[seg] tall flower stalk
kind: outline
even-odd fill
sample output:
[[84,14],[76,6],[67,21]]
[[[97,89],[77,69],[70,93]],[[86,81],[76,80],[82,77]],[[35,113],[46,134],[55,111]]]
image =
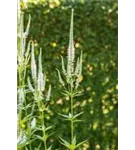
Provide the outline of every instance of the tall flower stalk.
[[[28,144],[27,136],[26,135],[24,129],[26,127],[25,122],[29,119],[27,111],[26,96],[26,88],[27,86],[25,82],[26,75],[26,71],[30,57],[30,43],[29,41],[27,48],[26,45],[26,39],[28,35],[29,31],[30,23],[31,19],[30,15],[29,18],[28,22],[25,32],[24,29],[24,16],[19,7],[19,3],[18,5],[19,10],[18,8],[17,28],[18,26],[17,35],[17,64],[18,82],[18,92],[17,90],[18,98],[18,113],[17,111],[18,121],[17,119],[18,123],[17,131],[18,137],[18,149],[21,149],[26,143]],[[23,114],[25,111],[25,117]]]
[[[17,148],[19,150],[23,150],[25,147],[25,150],[33,150],[32,146],[32,142],[37,139],[41,140],[43,142],[44,146],[44,150],[51,150],[51,146],[47,146],[47,139],[53,134],[49,131],[54,127],[52,126],[47,127],[45,123],[45,114],[47,114],[48,107],[48,103],[50,99],[51,93],[51,85],[49,85],[49,88],[47,92],[45,90],[46,81],[46,77],[42,69],[42,51],[41,49],[39,54],[38,61],[38,65],[37,67],[34,52],[34,45],[33,41],[29,41],[27,45],[26,40],[26,39],[28,35],[30,26],[31,19],[30,15],[29,18],[28,22],[25,32],[24,29],[24,17],[23,13],[20,8],[19,1],[18,4],[18,20],[17,25],[18,29],[17,34],[17,57],[18,89],[18,114],[17,112],[18,120],[18,125],[17,129],[18,133]],[[26,83],[26,70],[29,63],[30,57],[31,59],[31,80],[29,76],[28,79]],[[34,99],[32,102],[26,101],[27,91],[33,93]],[[37,131],[42,131],[42,136],[37,134]],[[42,144],[40,143],[38,148],[34,148],[40,150]],[[35,108],[39,108],[36,112],[37,116],[35,116]],[[46,94],[47,95],[44,95],[44,91]],[[28,86],[29,90],[27,88]]]
[[74,150],[78,147],[85,142],[86,142],[86,140],[77,144],[76,139],[76,135],[74,132],[74,124],[81,121],[82,120],[76,119],[84,112],[77,113],[79,114],[74,114],[74,98],[77,96],[79,96],[79,92],[78,89],[79,85],[83,78],[82,77],[82,51],[80,56],[77,60],[76,65],[75,64],[75,51],[73,37],[73,25],[74,9],[72,9],[71,12],[71,19],[70,26],[69,41],[68,52],[67,65],[67,69],[65,69],[65,66],[63,57],[61,56],[62,71],[63,75],[66,78],[62,78],[62,76],[59,70],[57,69],[59,80],[59,81],[64,88],[64,92],[63,93],[64,95],[69,97],[70,101],[70,111],[68,115],[62,114],[59,115],[63,116],[66,120],[70,121],[71,125],[71,141],[69,142],[60,137],[59,136],[60,142],[60,143],[66,147],[70,150]]
[[[47,139],[52,135],[52,133],[48,133],[49,130],[53,128],[53,126],[51,126],[47,127],[46,124],[45,120],[45,116],[47,113],[47,109],[48,101],[50,100],[51,94],[51,85],[49,85],[49,88],[45,95],[44,95],[46,83],[46,77],[42,70],[42,51],[40,48],[40,52],[38,58],[38,67],[37,67],[35,59],[34,50],[34,44],[32,41],[31,63],[31,74],[32,82],[31,81],[29,77],[28,80],[28,85],[30,90],[33,94],[34,98],[34,102],[32,110],[32,114],[34,111],[35,105],[37,106],[38,110],[37,120],[41,121],[40,122],[40,123],[36,128],[34,132],[39,131],[43,132],[42,133],[42,135],[39,135],[34,133],[34,137],[42,141],[44,145],[44,150],[51,150],[51,145],[48,149],[47,143]],[[32,83],[33,82],[33,85]]]

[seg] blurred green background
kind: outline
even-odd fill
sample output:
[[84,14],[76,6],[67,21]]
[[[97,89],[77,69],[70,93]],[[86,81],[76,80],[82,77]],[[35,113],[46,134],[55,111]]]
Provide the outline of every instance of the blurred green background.
[[69,35],[69,27],[70,23],[71,7],[75,7],[74,18],[74,40],[76,51],[76,57],[80,56],[80,51],[83,50],[83,80],[80,89],[83,93],[83,95],[75,99],[75,114],[81,111],[85,111],[80,118],[85,121],[77,124],[76,123],[75,130],[78,142],[87,139],[89,140],[79,150],[118,150],[117,137],[117,73],[117,22],[117,8],[117,1],[99,1],[79,0],[75,0],[73,5],[70,0],[35,0],[27,2],[22,2],[21,6],[25,14],[25,24],[27,24],[28,14],[31,14],[32,19],[31,23],[29,36],[27,40],[33,40],[35,44],[36,57],[38,56],[39,48],[42,47],[43,55],[43,69],[47,76],[47,83],[52,83],[52,95],[49,107],[49,113],[47,117],[48,125],[55,125],[56,134],[48,142],[53,144],[53,149],[59,148],[63,150],[67,149],[58,142],[56,137],[60,136],[65,139],[70,140],[70,126],[69,122],[63,120],[57,113],[62,113],[67,114],[69,111],[70,102],[67,97],[63,96],[56,72],[56,68],[61,69],[60,55],[64,56],[65,60],[66,60]]

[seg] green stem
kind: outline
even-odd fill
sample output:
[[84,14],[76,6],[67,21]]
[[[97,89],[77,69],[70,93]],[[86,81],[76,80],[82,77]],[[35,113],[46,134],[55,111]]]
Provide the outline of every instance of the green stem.
[[45,139],[44,144],[45,150],[47,150],[47,146],[46,141]]
[[19,86],[22,86],[22,72],[19,67]]
[[[19,78],[19,85],[21,88],[22,84],[22,78],[21,74],[22,74],[21,70],[19,68],[19,74],[18,72]],[[19,131],[20,129],[20,122],[22,118],[22,109],[20,107],[19,112]]]
[[71,85],[70,83],[71,89],[71,117],[72,115],[71,124],[71,143],[73,143],[74,132],[74,128],[73,115],[74,115],[73,108],[73,83],[71,79]]
[[32,148],[31,144],[29,144],[30,150],[32,150]]
[[[25,85],[25,81],[26,71],[26,65],[23,73],[22,71],[23,74],[22,85]],[[24,102],[25,106],[25,111],[26,117],[28,114],[26,107],[27,105],[26,100],[26,98]],[[28,121],[27,124],[28,126]]]
[[[73,118],[71,120],[71,144],[73,142],[74,130]],[[71,112],[72,118],[73,116],[73,96],[71,96]]]
[[42,131],[44,139],[44,150],[47,150],[46,135],[45,129],[44,116],[44,111],[42,111],[41,114],[41,119],[42,127],[44,127]]

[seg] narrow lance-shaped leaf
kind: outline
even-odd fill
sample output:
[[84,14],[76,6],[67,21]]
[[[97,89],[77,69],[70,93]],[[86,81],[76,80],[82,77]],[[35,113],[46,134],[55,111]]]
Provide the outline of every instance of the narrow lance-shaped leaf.
[[17,149],[19,150],[23,148],[27,145],[33,142],[35,139],[31,140],[22,142],[24,143],[20,142],[22,143],[17,143]]
[[74,116],[73,118],[75,119],[76,118],[85,112],[81,112],[75,115]]
[[58,113],[59,115],[67,119],[63,119],[66,120],[71,121],[73,118],[72,114],[70,113],[67,115],[62,114]]
[[40,150],[41,148],[40,149],[41,146],[41,142],[40,144],[37,149],[36,147],[34,150]]
[[69,116],[67,115],[62,114],[58,113],[59,115],[65,118],[69,118]]
[[55,133],[57,132],[52,132],[48,134],[48,138],[49,137],[51,136]]
[[81,142],[76,145],[76,148],[80,146],[88,140],[85,140]]
[[79,122],[83,122],[85,120],[77,120],[79,119],[75,120],[77,119],[73,120],[74,123]]
[[45,127],[45,131],[47,131],[53,128],[54,128],[54,126],[50,126],[46,128]]
[[42,127],[40,127],[36,126],[36,127],[33,131],[33,133],[37,131],[42,131],[43,130]]
[[27,116],[23,118],[24,119],[20,121],[25,122],[26,122],[32,118],[32,114],[31,114],[27,115]]
[[70,143],[60,137],[58,138],[62,141],[59,142],[66,147],[70,149]]
[[36,138],[44,142],[44,138],[38,135],[35,135]]
[[47,149],[48,150],[52,150],[52,145]]
[[25,146],[25,150],[28,150],[27,146],[26,148]]
[[76,134],[73,139],[72,144],[76,145]]

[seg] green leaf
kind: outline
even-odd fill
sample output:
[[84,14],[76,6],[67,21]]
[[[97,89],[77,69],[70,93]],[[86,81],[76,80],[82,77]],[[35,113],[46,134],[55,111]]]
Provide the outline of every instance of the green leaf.
[[57,114],[65,118],[69,118],[69,116],[67,115],[61,114],[59,113]]
[[33,139],[33,140],[21,142],[21,140],[18,144],[17,142],[17,149],[20,149],[33,142],[35,139]]
[[17,144],[17,149],[20,149],[26,146],[28,144],[22,143],[24,144]]
[[76,92],[74,95],[74,97],[76,97],[84,95],[85,94],[81,93]]
[[58,138],[62,141],[59,141],[61,144],[70,149],[70,145],[71,147],[70,143],[60,137]]
[[22,119],[21,122],[25,123],[26,122],[31,119],[32,119],[32,114],[31,114],[27,116]]
[[25,146],[25,150],[28,150],[27,146],[26,148]]
[[65,96],[70,96],[65,92],[60,92]]
[[76,148],[80,146],[87,141],[89,141],[87,140],[89,139],[85,140],[81,142],[76,145]]
[[52,150],[52,145],[47,149],[48,150]]
[[73,119],[70,118],[68,119],[62,119],[64,120],[71,121]]
[[45,131],[47,131],[53,128],[54,128],[54,126],[50,126],[46,128],[45,127]]
[[76,134],[73,139],[72,144],[76,145]]
[[62,92],[61,93],[66,96],[70,96],[71,94],[71,93],[65,90],[66,91]]
[[32,134],[33,133],[37,131],[42,131],[42,127],[37,127],[33,130]]
[[50,132],[52,133],[48,134],[48,138],[49,137],[51,136],[55,133],[57,132]]
[[85,112],[81,112],[75,115],[74,116],[73,118],[75,119],[76,118]]
[[40,144],[37,149],[36,147],[35,150],[40,150],[41,144],[40,142]]
[[74,124],[76,122],[83,122],[85,120],[73,120]]
[[44,138],[38,135],[35,135],[36,138],[44,142]]

